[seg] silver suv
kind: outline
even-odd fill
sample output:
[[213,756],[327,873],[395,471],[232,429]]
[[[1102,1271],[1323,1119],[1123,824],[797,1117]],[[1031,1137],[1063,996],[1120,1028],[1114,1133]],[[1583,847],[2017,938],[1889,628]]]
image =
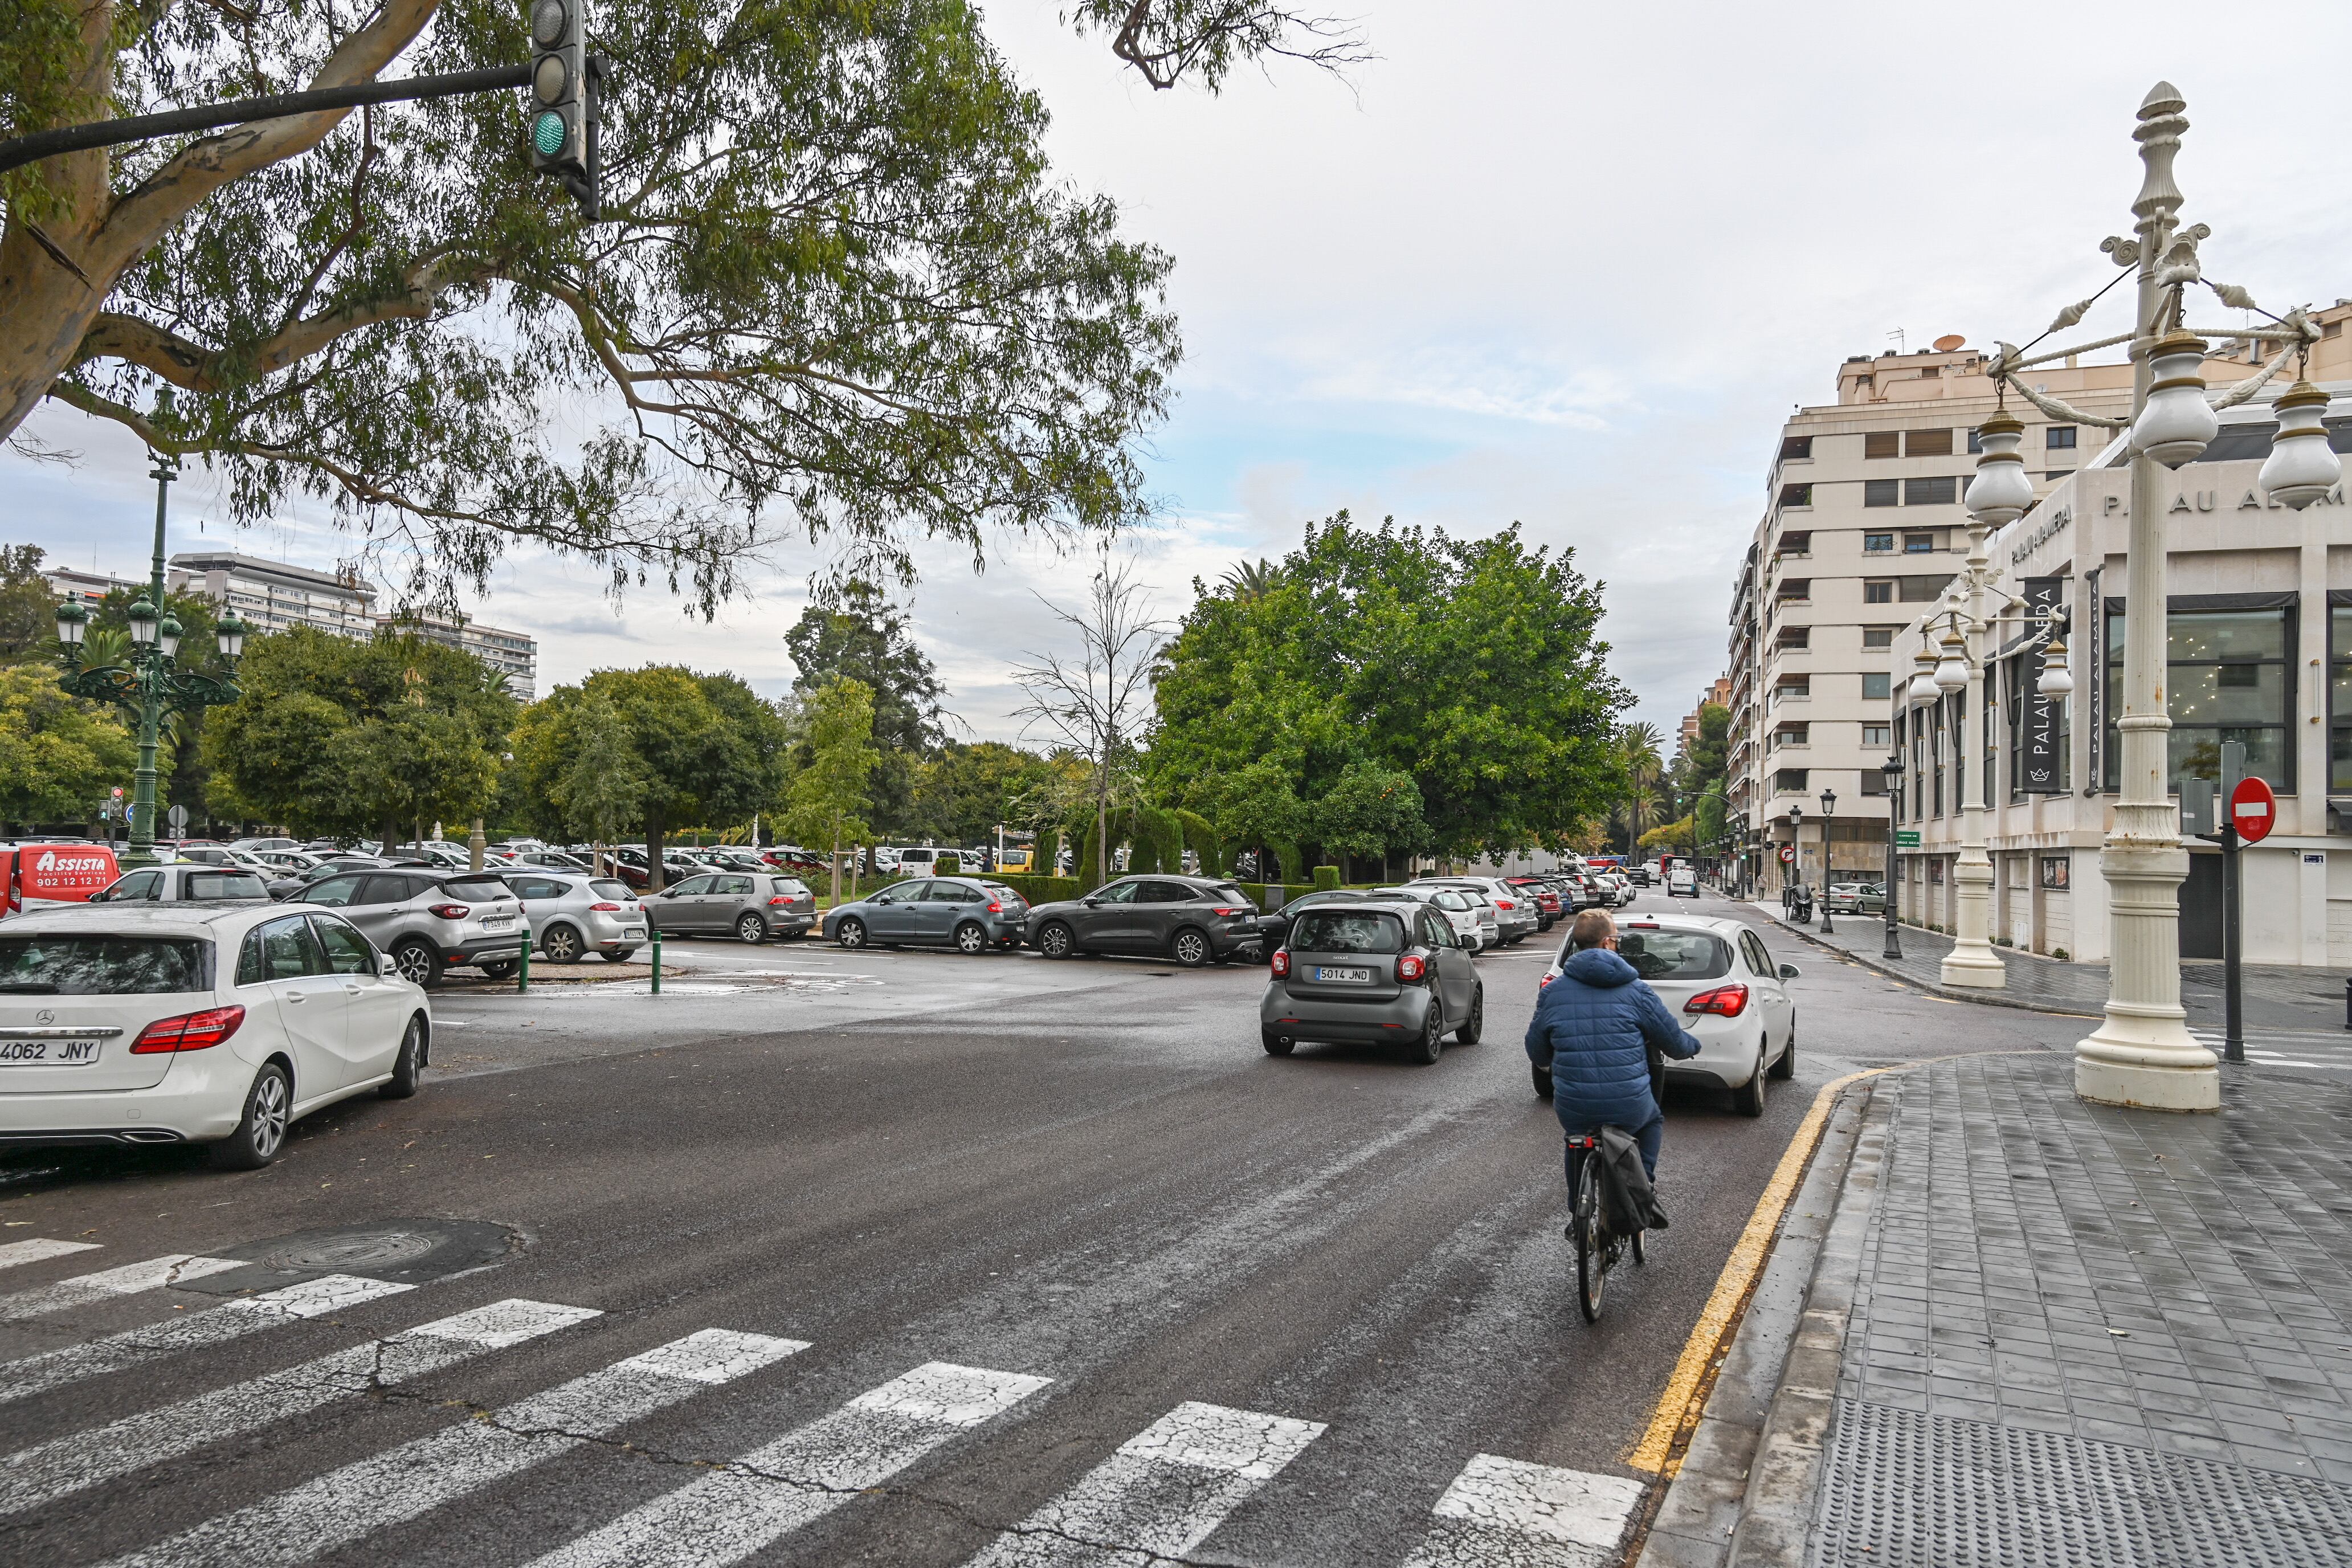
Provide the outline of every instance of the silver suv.
[[533,948],[553,963],[575,963],[590,950],[612,963],[626,962],[647,939],[648,926],[636,893],[617,879],[536,869],[506,869],[499,875],[519,897],[529,920]]
[[331,908],[367,935],[379,950],[390,955],[401,977],[426,989],[438,985],[446,967],[473,965],[493,980],[513,973],[520,962],[525,931],[521,904],[503,880],[490,873],[446,872],[417,868],[394,867],[326,876],[309,885],[293,901]]

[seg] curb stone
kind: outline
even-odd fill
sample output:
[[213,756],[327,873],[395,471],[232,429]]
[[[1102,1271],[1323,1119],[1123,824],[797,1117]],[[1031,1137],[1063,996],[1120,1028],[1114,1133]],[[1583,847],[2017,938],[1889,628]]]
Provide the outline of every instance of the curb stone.
[[1822,1449],[1867,1219],[1875,1192],[1885,1117],[1874,1111],[1876,1078],[1862,1080],[1839,1097],[1685,1450],[1647,1534],[1638,1568],[1719,1568],[1801,1562],[1814,1510]]

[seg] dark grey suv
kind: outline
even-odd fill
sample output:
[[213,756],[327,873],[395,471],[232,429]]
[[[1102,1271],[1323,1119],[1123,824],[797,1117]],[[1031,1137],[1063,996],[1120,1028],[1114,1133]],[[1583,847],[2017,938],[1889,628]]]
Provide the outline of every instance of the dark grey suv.
[[1190,968],[1259,949],[1258,910],[1236,885],[1211,879],[1150,875],[1120,878],[1080,900],[1039,905],[1031,910],[1027,924],[1027,942],[1049,958],[1066,958],[1078,952],[1126,953],[1167,958]]

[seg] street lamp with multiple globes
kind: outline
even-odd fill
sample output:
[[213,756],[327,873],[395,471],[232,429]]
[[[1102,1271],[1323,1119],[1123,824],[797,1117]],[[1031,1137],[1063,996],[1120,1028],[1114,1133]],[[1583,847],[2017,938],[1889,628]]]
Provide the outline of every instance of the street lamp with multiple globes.
[[1832,819],[1837,800],[1833,791],[1825,787],[1819,797],[1822,810],[1822,834],[1823,841],[1823,879],[1821,900],[1821,932],[1825,935],[1833,933],[1830,905],[1830,893],[1833,879],[1832,833]]
[[[76,696],[114,703],[139,724],[139,752],[130,817],[130,844],[119,864],[131,868],[155,863],[156,761],[163,715],[234,702],[242,694],[233,677],[250,627],[230,609],[215,625],[217,650],[232,673],[219,679],[180,668],[176,660],[184,627],[164,607],[164,532],[169,484],[179,473],[175,459],[159,452],[150,474],[159,481],[150,584],[131,602],[126,612],[132,646],[125,664],[83,668],[81,656],[90,612],[71,594],[56,610],[62,687]],[[165,418],[171,412],[170,388],[159,402]]]
[[1787,811],[1790,832],[1789,865],[1791,878],[1797,884],[1801,885],[1803,870],[1801,858],[1801,824],[1803,814],[1801,804],[1792,803]]
[[[2197,458],[2218,431],[2217,409],[2250,399],[2294,358],[2298,379],[2275,403],[2279,430],[2257,483],[2281,503],[2299,510],[2342,481],[2342,460],[2315,436],[2327,395],[2307,382],[2307,353],[2321,332],[2303,307],[2278,317],[2262,310],[2244,289],[2206,279],[2198,250],[2210,227],[2178,223],[2183,197],[2172,173],[2187,122],[2184,99],[2169,82],[2158,82],[2137,110],[2143,184],[2133,204],[2136,237],[2109,237],[2101,246],[2118,268],[2136,268],[2137,297],[2131,332],[2036,353],[2000,342],[1987,374],[2056,420],[2129,432],[2130,493],[2126,545],[2125,648],[2118,721],[2120,787],[2100,861],[2109,895],[2110,992],[2100,1026],[2075,1046],[2075,1089],[2086,1100],[2178,1111],[2219,1109],[2218,1061],[2189,1034],[2179,997],[2179,889],[2189,870],[2170,789],[2166,679],[2168,647],[2168,563],[2160,485],[2165,474]],[[2136,369],[2134,409],[2128,420],[2092,416],[2018,380],[2032,366],[2127,342]],[[2268,364],[2216,397],[2208,397],[2202,377],[2207,332],[2277,346]],[[2272,327],[2191,329],[2184,321],[2187,293],[2195,287],[2210,288],[2225,306],[2266,316]],[[2076,325],[2097,294],[2063,309],[2043,337]]]

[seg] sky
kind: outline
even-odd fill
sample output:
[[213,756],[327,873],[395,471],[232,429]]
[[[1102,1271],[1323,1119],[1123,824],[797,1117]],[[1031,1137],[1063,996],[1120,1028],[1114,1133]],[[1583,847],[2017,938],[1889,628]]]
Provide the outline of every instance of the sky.
[[[1295,549],[1304,525],[1341,510],[1481,536],[1517,522],[1606,586],[1608,662],[1668,734],[1724,665],[1730,581],[1763,505],[1766,468],[1791,407],[1831,401],[1841,360],[1958,332],[1974,345],[2024,341],[2114,274],[2097,242],[2127,230],[2138,178],[2132,111],[2159,78],[2182,89],[2191,124],[2178,170],[2209,276],[2244,285],[2271,310],[2352,295],[2352,219],[2328,62],[2352,58],[2352,5],[2265,4],[2225,38],[2209,5],[2061,7],[1995,14],[1885,4],[1591,5],[1544,0],[1328,1],[1360,26],[1376,57],[1339,79],[1286,61],[1233,77],[1223,93],[1158,92],[1057,21],[1058,0],[990,0],[987,32],[1055,115],[1047,143],[1061,180],[1118,201],[1127,232],[1174,254],[1171,298],[1188,347],[1171,417],[1140,447],[1160,517],[1121,543],[1171,621],[1234,563]],[[754,594],[705,625],[656,585],[611,603],[585,566],[518,549],[473,613],[540,639],[540,691],[597,668],[662,659],[735,671],[772,695],[794,675],[782,643],[824,558],[789,552],[752,576]],[[1072,603],[1090,563],[1005,541],[978,575],[960,552],[926,552],[909,611],[967,737],[1021,739],[1011,666],[1059,642],[1038,598]],[[143,454],[118,430],[50,405],[30,427],[82,459],[70,470],[0,454],[0,540],[41,543],[63,563],[141,571],[154,504]],[[324,568],[352,551],[320,508],[238,534],[195,469],[175,490],[172,551],[217,543]]]

